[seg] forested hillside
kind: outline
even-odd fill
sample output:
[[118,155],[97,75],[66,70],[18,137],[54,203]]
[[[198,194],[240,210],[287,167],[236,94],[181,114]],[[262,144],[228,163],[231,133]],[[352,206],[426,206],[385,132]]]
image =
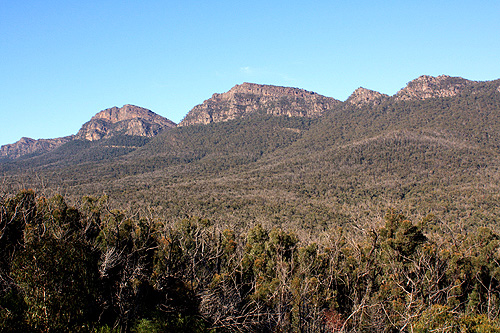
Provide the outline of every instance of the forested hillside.
[[[476,82],[458,78],[421,76],[392,97],[361,88],[343,103],[296,88],[275,88],[246,84],[225,94],[217,94],[194,109],[185,126],[168,127],[150,136],[131,136],[122,130],[97,140],[74,139],[42,154],[26,155],[0,161],[1,229],[0,239],[5,249],[2,261],[2,327],[13,325],[29,330],[56,330],[71,326],[73,330],[170,331],[285,331],[426,332],[437,330],[455,332],[498,332],[499,304],[500,136],[500,81]],[[40,298],[53,288],[53,298],[84,297],[61,308]],[[66,265],[75,284],[59,288],[56,278],[60,263]],[[58,253],[37,265],[39,253]],[[239,90],[248,86],[253,89],[250,95]],[[304,109],[313,104],[316,111],[310,114]],[[34,276],[45,277],[39,281],[30,280]]]
[[474,233],[451,234],[448,229],[430,216],[414,222],[393,211],[386,212],[383,225],[353,232],[340,227],[331,228],[310,238],[289,229],[275,227],[268,229],[258,224],[243,232],[213,224],[210,220],[194,217],[183,218],[173,223],[153,218],[147,214],[131,216],[110,206],[106,197],[84,197],[79,208],[69,206],[61,196],[43,197],[24,190],[13,196],[1,197],[0,204],[1,237],[0,276],[0,331],[161,332],[422,332],[436,331],[457,332],[500,332],[500,302],[499,235],[486,228],[478,228]]
[[[258,110],[244,117],[208,124],[171,128],[152,138],[121,135],[97,141],[74,140],[46,154],[33,157],[27,156],[1,164],[3,189],[13,192],[22,188],[32,188],[52,193],[62,193],[75,202],[83,195],[107,193],[118,207],[134,209],[152,207],[159,217],[176,218],[182,214],[202,216],[221,223],[231,223],[245,228],[257,222],[270,226],[283,225],[322,230],[327,227],[349,223],[368,223],[378,219],[389,206],[416,215],[434,214],[442,221],[459,224],[464,227],[483,225],[495,227],[498,216],[500,117],[500,81],[479,82],[445,79],[431,81],[433,89],[446,97],[430,97],[422,99],[401,99],[399,95],[418,94],[407,90],[420,83],[426,90],[428,78],[423,76],[393,97],[374,95],[375,99],[353,103],[351,99],[344,103],[334,104],[334,108],[315,118],[278,116]],[[453,93],[443,93],[450,83]]]

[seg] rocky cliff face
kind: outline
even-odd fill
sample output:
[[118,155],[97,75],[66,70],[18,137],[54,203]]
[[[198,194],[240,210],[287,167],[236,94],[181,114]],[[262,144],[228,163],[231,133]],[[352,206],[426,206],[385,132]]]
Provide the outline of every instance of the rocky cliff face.
[[76,139],[94,141],[120,134],[149,137],[155,136],[161,131],[166,128],[176,127],[175,123],[147,109],[131,105],[124,105],[122,108],[114,107],[104,110],[96,114],[89,122],[85,123],[76,135]]
[[126,134],[124,135],[151,137],[156,135],[163,130],[167,128],[176,127],[175,123],[147,109],[131,105],[126,105],[120,108],[114,107],[102,111],[98,113],[89,121],[83,125],[77,134],[61,138],[36,140],[24,137],[14,144],[5,145],[0,148],[0,157],[11,159],[15,159],[27,154],[38,153],[44,153],[54,149],[72,140],[86,140],[93,141],[111,137],[115,135]]
[[[185,117],[179,125],[183,126],[225,121],[259,112],[267,114],[306,117],[319,117],[327,110],[341,106],[343,103],[333,98],[323,96],[303,89],[248,83],[244,83],[234,87],[225,93],[215,94],[209,99],[194,107]],[[13,144],[2,146],[0,150],[0,157],[15,158],[28,154],[46,152],[74,139],[94,141],[122,134],[136,136],[153,137],[166,128],[176,127],[175,123],[144,108],[131,105],[126,105],[120,108],[114,107],[99,112],[88,122],[84,124],[76,135],[62,138],[36,140],[24,138]],[[407,86],[391,97],[372,90],[361,88],[356,89],[344,103],[362,107],[366,105],[377,105],[387,100],[409,100],[446,97],[456,96],[466,89],[482,89],[481,83],[460,78],[443,75],[436,77],[424,75],[406,84]],[[496,88],[500,93],[500,87]]]
[[383,101],[389,98],[389,96],[375,91],[360,87],[354,91],[346,101],[347,103],[359,106],[366,105],[366,104],[373,105],[379,105]]
[[179,125],[184,126],[196,124],[205,124],[230,120],[257,112],[275,115],[280,115],[304,117],[318,117],[325,111],[341,103],[340,101],[301,89],[249,83],[244,83],[234,87],[226,93],[214,94],[211,98],[196,106],[190,111]]
[[438,98],[455,96],[468,86],[474,83],[474,81],[470,81],[459,77],[454,77],[443,75],[436,77],[424,75],[408,83],[406,87],[400,90],[395,96],[395,100],[408,100],[417,99]]
[[73,140],[74,136],[67,136],[62,138],[50,139],[41,139],[37,140],[25,137],[21,138],[20,140],[13,144],[3,145],[0,149],[0,157],[5,157],[13,159],[18,158],[24,155],[31,154],[40,154],[51,150],[56,148],[65,143]]

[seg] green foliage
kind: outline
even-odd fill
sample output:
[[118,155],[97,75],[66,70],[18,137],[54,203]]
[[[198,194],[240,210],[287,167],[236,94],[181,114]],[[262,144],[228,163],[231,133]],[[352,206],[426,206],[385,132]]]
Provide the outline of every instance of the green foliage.
[[449,307],[438,305],[434,305],[422,313],[418,320],[412,327],[413,332],[420,333],[428,333],[437,331],[444,332],[460,332],[459,323],[458,319],[454,315]]
[[474,316],[470,315],[466,315],[460,318],[460,322],[461,330],[465,332],[478,333],[496,333],[500,332],[500,322],[496,321],[489,320],[486,315],[478,315]]
[[157,333],[162,332],[162,325],[159,323],[153,320],[145,319],[139,319],[135,324],[133,328],[132,326],[131,332],[138,333],[146,333],[148,332],[153,333]]
[[[183,215],[206,217],[218,224],[232,221],[243,229],[250,227],[255,221],[279,227],[284,225],[319,232],[338,225],[348,225],[362,214],[367,214],[364,222],[369,222],[389,205],[425,215],[432,212],[440,221],[468,229],[483,225],[496,230],[496,221],[500,216],[498,205],[500,183],[497,176],[500,121],[497,110],[500,106],[497,89],[499,81],[473,83],[458,96],[401,102],[391,97],[376,105],[365,104],[360,107],[341,102],[332,110],[315,119],[266,115],[267,110],[242,118],[207,125],[172,128],[151,139],[121,136],[94,142],[73,141],[48,154],[0,165],[6,186],[15,189],[19,182],[38,189],[61,190],[75,202],[85,195],[100,195],[107,192],[115,201],[115,209],[141,209],[149,205],[154,206],[157,219],[174,220]],[[286,98],[278,103],[301,103],[297,100]]]
[[118,333],[121,331],[117,328],[113,328],[108,325],[104,325],[99,327],[94,328],[92,332],[95,333]]
[[[1,163],[0,232],[0,331],[74,330],[89,331],[319,331],[327,318],[334,329],[356,332],[422,331],[497,332],[500,309],[499,202],[500,101],[497,89],[500,81],[473,83],[458,96],[409,101],[388,98],[377,105],[357,106],[341,103],[318,119],[266,115],[279,105],[306,108],[298,99],[284,98],[248,117],[208,125],[173,128],[152,139],[123,136],[92,142],[74,140],[49,153]],[[18,191],[21,184],[43,191],[48,197],[37,196],[33,190]],[[379,225],[387,206],[398,207],[405,215],[391,209]]]
[[388,246],[403,256],[409,256],[413,254],[417,247],[426,241],[427,239],[422,232],[422,225],[414,225],[401,214],[397,214],[393,211],[389,211],[386,216],[386,220],[385,227],[380,230],[380,234],[385,245]]
[[11,264],[11,277],[22,294],[26,305],[25,316],[26,324],[36,329],[47,330],[77,329],[91,320],[95,314],[98,278],[97,269],[97,257],[91,246],[81,237],[82,226],[80,222],[81,216],[78,210],[67,205],[62,197],[58,195],[49,199],[41,198],[35,204],[33,192],[29,201],[33,206],[28,210],[32,213],[25,215],[24,230],[24,237],[25,242],[15,255]]
[[170,223],[111,208],[108,198],[85,197],[78,208],[70,206],[62,196],[37,197],[33,191],[23,191],[0,202],[5,235],[16,235],[1,239],[9,253],[3,257],[2,286],[0,293],[0,330],[110,332],[160,332],[277,331],[317,331],[328,327],[353,331],[458,332],[499,332],[500,294],[500,236],[484,226],[468,234],[452,234],[430,226],[436,223],[430,216],[415,223],[399,212],[389,209],[383,226],[348,231],[339,227],[314,235],[258,224],[243,232],[227,228],[221,229],[211,220],[189,216]]
[[25,303],[21,293],[16,289],[18,288],[11,288],[2,291],[0,301],[0,332],[9,332],[22,331],[26,329],[24,319],[24,314],[26,310],[26,303]]
[[490,320],[484,315],[458,315],[453,310],[446,306],[436,305],[432,305],[429,309],[425,310],[415,323],[411,327],[412,331],[417,333],[444,332],[484,333],[491,333],[500,332],[500,322]]
[[75,329],[93,318],[96,304],[97,270],[97,262],[89,252],[89,248],[76,244],[71,244],[51,238],[46,238],[29,244],[24,251],[18,254],[13,264],[12,277],[23,293],[26,304],[26,323],[35,329],[46,330],[54,330]]

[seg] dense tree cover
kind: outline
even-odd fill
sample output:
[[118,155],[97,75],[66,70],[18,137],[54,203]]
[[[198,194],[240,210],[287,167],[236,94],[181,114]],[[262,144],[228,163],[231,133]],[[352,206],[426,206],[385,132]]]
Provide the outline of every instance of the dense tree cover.
[[368,222],[389,206],[397,206],[409,213],[426,215],[432,213],[442,221],[460,223],[463,228],[481,225],[496,229],[500,211],[497,203],[500,198],[500,147],[499,80],[474,84],[452,97],[405,101],[388,98],[377,105],[341,103],[318,119],[310,119],[272,116],[259,113],[247,117],[209,125],[172,128],[151,139],[122,136],[95,142],[73,141],[47,154],[0,164],[0,182],[5,192],[14,193],[21,188],[33,188],[46,193],[63,193],[68,200],[75,202],[83,195],[107,193],[114,201],[114,207],[121,209],[153,205],[157,218],[169,219],[184,214],[206,217],[217,224],[230,220],[244,229],[255,220],[267,227],[286,225],[290,227],[314,229],[320,231],[334,225],[344,225],[363,218]]
[[[269,116],[262,113],[221,123],[169,129],[155,138],[120,136],[95,142],[73,141],[49,153],[0,163],[0,327],[2,331],[150,331],[255,331],[450,332],[495,332],[499,330],[499,281],[500,117],[499,81],[477,83],[457,96],[416,101],[398,101],[389,98],[377,105],[354,106],[344,103],[317,119]],[[381,219],[389,207],[399,207],[398,212],[391,210]],[[25,191],[21,188],[35,188],[37,192]]]
[[112,209],[107,197],[84,197],[77,207],[71,207],[60,194],[47,198],[26,189],[14,195],[3,195],[0,201],[0,330],[45,332],[64,331],[99,332],[229,332],[233,331],[290,332],[500,332],[500,236],[488,228],[477,228],[474,232],[455,234],[431,215],[413,222],[392,209],[387,212],[382,223],[358,228],[337,227],[312,235],[280,227],[267,228],[257,223],[245,231],[237,231],[228,226],[222,228],[206,219],[188,217],[167,221],[155,219],[148,210],[140,214]]
[[63,168],[73,166],[80,164],[99,163],[108,163],[119,157],[126,155],[140,147],[146,145],[151,139],[146,137],[123,135],[117,135],[112,137],[95,141],[77,140],[76,139],[64,144],[57,149],[44,154],[37,153],[24,155],[14,161],[5,160],[0,166],[0,170],[7,171],[14,169],[31,169],[43,167],[49,165],[53,168]]

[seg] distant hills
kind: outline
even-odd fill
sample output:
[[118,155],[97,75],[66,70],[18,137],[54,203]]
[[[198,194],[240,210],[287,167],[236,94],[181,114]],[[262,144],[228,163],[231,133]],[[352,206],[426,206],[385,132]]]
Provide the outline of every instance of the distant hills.
[[70,141],[74,139],[73,135],[54,139],[42,139],[36,140],[31,138],[23,137],[20,140],[13,144],[9,144],[1,146],[0,151],[0,157],[15,159],[25,155],[36,154],[40,154],[54,149],[65,143]]
[[360,87],[344,102],[301,89],[248,83],[235,86],[226,93],[216,94],[191,110],[178,125],[148,110],[130,105],[103,110],[82,126],[79,132],[66,138],[35,140],[24,138],[14,144],[1,147],[0,173],[4,191],[30,187],[64,193],[71,197],[107,193],[126,208],[153,207],[157,214],[174,218],[185,214],[206,217],[222,223],[245,225],[251,223],[283,224],[305,228],[325,228],[331,225],[374,222],[387,207],[396,207],[414,214],[435,214],[440,221],[465,225],[495,225],[500,213],[497,203],[500,197],[500,80],[480,82],[442,75],[437,77],[422,76],[410,82],[392,97]]
[[82,140],[93,141],[120,135],[124,135],[146,137],[151,137],[156,135],[165,128],[176,127],[175,123],[149,110],[139,107],[131,105],[125,105],[121,108],[113,107],[99,112],[81,127],[77,134],[61,138],[36,140],[28,138],[24,138],[13,144],[5,145],[0,148],[0,157],[15,159],[25,155],[42,154],[52,150],[72,140]]
[[311,92],[302,89],[249,83],[244,83],[234,87],[226,93],[219,94],[215,94],[203,103],[193,108],[180,123],[180,126],[185,126],[197,124],[206,124],[214,122],[226,121],[251,114],[258,113],[268,114],[278,116],[283,115],[291,117],[304,117],[311,118],[320,116],[326,111],[340,105],[340,101]]
[[[284,115],[291,117],[303,117],[312,118],[321,116],[325,111],[340,107],[343,103],[339,100],[302,89],[250,83],[244,83],[234,87],[226,93],[217,93],[201,104],[194,107],[178,125],[185,126],[200,124],[206,124],[234,119],[256,113],[261,113],[279,116]],[[175,123],[149,110],[134,105],[125,105],[120,108],[114,107],[98,112],[90,121],[84,124],[77,134],[61,138],[36,140],[24,137],[14,144],[3,145],[0,149],[0,157],[14,159],[29,154],[41,154],[56,148],[62,144],[72,140],[83,140],[94,141],[122,134],[133,136],[153,137],[165,129],[177,126]],[[469,86],[473,86],[475,82],[458,77],[452,77],[444,75],[437,77],[424,75],[410,82],[393,97],[394,100],[414,100],[430,98],[455,96]],[[383,101],[392,98],[387,95],[360,87],[347,99],[346,103],[360,106],[364,104],[379,104]]]
[[76,135],[75,139],[94,141],[115,136],[120,134],[132,136],[151,137],[155,136],[164,129],[175,127],[175,123],[149,110],[139,107],[131,105],[125,105],[121,108],[114,107],[102,111],[96,114],[89,122],[85,123]]

